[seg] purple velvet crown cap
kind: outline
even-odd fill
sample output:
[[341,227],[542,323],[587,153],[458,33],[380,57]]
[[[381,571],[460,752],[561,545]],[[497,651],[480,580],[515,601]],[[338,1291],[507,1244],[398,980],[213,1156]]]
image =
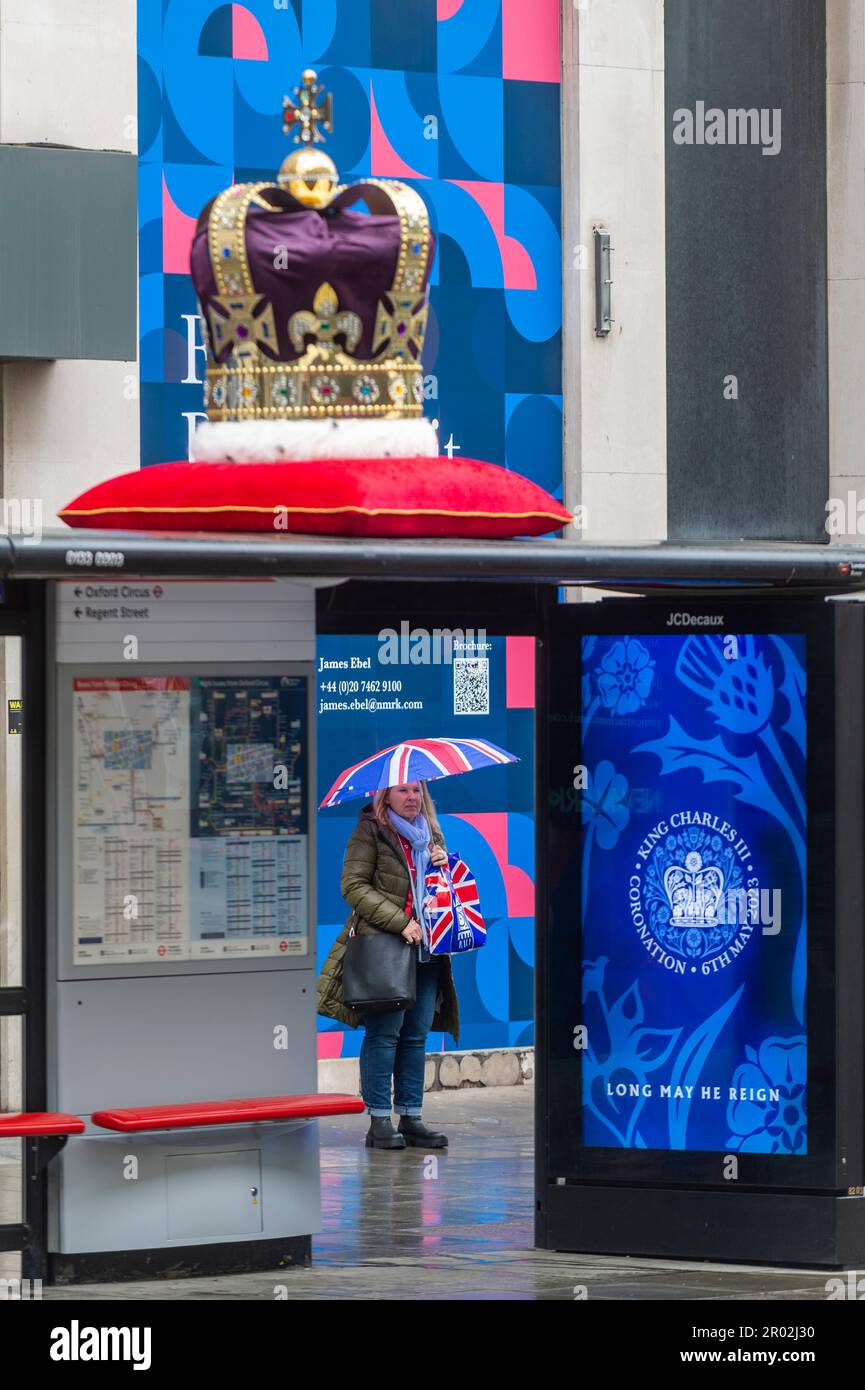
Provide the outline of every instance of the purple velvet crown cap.
[[[289,337],[289,322],[294,314],[311,308],[319,286],[329,284],[336,294],[339,310],[357,314],[362,332],[350,355],[366,361],[382,354],[389,344],[374,342],[377,311],[382,302],[396,314],[396,338],[408,336],[408,315],[400,316],[391,294],[402,243],[400,220],[396,213],[366,213],[332,205],[322,210],[301,207],[268,213],[253,203],[246,215],[245,239],[249,270],[254,291],[273,306],[276,337],[271,345],[258,342],[265,355],[284,362],[295,361],[301,356]],[[195,234],[191,254],[191,276],[208,327],[218,312],[212,301],[221,300],[209,249],[208,228],[206,224]],[[419,290],[404,297],[415,308],[425,295],[434,245],[431,231],[427,270]],[[219,351],[211,339],[210,348],[213,362],[225,361],[232,353],[235,344],[228,342]],[[290,198],[280,190],[273,188],[274,201]]]

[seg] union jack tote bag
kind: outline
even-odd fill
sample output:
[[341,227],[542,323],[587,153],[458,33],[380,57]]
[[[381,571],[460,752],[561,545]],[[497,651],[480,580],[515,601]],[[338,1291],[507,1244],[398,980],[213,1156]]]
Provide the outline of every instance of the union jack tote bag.
[[424,914],[425,944],[432,955],[454,954],[478,949],[486,943],[486,928],[480,909],[477,885],[473,873],[457,853],[448,853],[448,865],[430,869],[425,877],[426,891],[435,901]]

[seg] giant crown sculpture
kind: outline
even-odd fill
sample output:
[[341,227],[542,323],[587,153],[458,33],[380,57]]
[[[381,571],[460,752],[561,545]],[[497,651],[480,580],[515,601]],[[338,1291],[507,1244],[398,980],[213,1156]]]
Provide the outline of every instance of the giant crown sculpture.
[[[89,488],[59,513],[73,527],[99,523],[122,529],[261,531],[366,536],[499,538],[542,533],[574,520],[565,507],[519,473],[478,459],[440,457],[435,423],[424,418],[421,357],[428,316],[428,284],[435,243],[419,193],[398,180],[369,179],[341,187],[333,161],[319,148],[333,124],[332,102],[310,69],[284,103],[285,127],[297,146],[283,163],[277,181],[236,184],[216,196],[202,211],[192,243],[191,270],[207,338],[206,418],[194,432],[188,460],[138,470]],[[686,908],[696,891],[689,880],[675,888]],[[352,208],[363,199],[368,211]]]
[[[369,179],[341,186],[334,163],[320,147],[333,126],[332,102],[312,70],[305,70],[292,99],[284,98],[284,132],[293,134],[297,148],[284,160],[276,183],[237,183],[214,198],[201,214],[192,247],[191,271],[206,331],[208,354],[204,399],[208,420],[195,434],[194,458],[259,457],[264,446],[269,456],[304,457],[316,452],[348,455],[360,453],[438,454],[436,431],[422,416],[423,384],[421,357],[428,313],[428,279],[435,245],[426,208],[417,191],[397,180]],[[362,199],[370,211],[351,210]]]

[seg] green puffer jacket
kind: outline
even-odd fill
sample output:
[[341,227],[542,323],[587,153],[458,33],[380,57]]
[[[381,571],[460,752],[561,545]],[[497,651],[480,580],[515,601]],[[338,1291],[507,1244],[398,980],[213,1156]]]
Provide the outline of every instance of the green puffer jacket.
[[[376,819],[371,804],[362,809],[346,849],[341,880],[341,894],[360,918],[357,928],[359,932],[378,929],[402,933],[410,919],[404,910],[411,884],[403,849],[396,832],[381,825]],[[356,1028],[363,1023],[363,1016],[345,1005],[342,996],[342,963],[348,936],[350,914],[324,962],[317,986],[317,1012]],[[441,958],[439,990],[431,1030],[450,1032],[457,1043],[459,1024],[458,1002],[449,955]],[[433,835],[434,843],[443,844],[441,837]]]

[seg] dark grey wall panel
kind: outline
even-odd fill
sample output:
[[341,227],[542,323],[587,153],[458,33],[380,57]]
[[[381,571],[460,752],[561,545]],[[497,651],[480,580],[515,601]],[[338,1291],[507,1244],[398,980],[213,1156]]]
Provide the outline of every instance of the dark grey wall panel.
[[[825,0],[667,0],[665,15],[666,81],[666,148],[668,520],[670,539],[739,538],[824,540],[825,503],[828,493],[828,414],[826,284]],[[674,143],[677,110],[697,112],[699,101],[709,108],[780,110],[780,152],[764,155],[760,144]],[[739,399],[724,399],[724,378],[737,377]]]
[[39,358],[82,358],[130,361],[136,359],[136,158],[128,154],[22,146],[0,146],[0,357]]

